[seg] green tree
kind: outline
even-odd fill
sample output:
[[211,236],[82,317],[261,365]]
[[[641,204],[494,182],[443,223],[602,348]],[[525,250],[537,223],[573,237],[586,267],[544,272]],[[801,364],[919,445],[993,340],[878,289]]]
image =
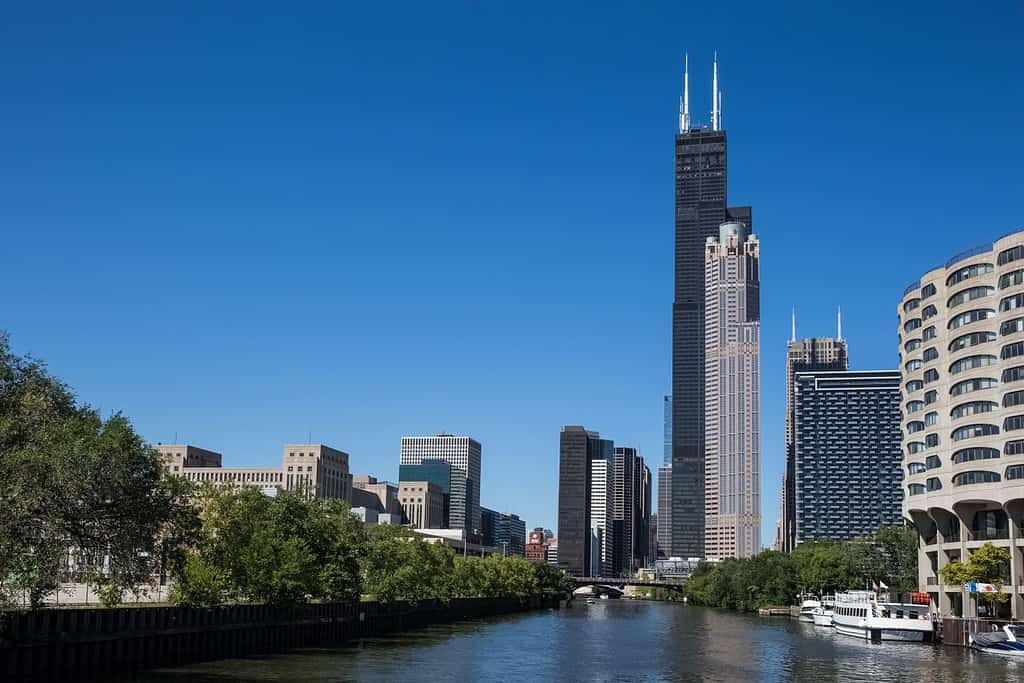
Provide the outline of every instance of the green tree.
[[366,539],[362,525],[343,502],[332,500],[310,500],[298,494],[283,493],[271,498],[251,488],[217,490],[206,486],[200,502],[203,525],[200,541],[196,543],[177,578],[172,600],[178,605],[210,605],[233,600],[288,606],[315,600],[352,603],[360,599],[362,588],[359,559],[365,553]]
[[143,442],[123,415],[116,414],[104,420],[95,409],[77,402],[69,387],[48,373],[43,363],[11,353],[8,336],[0,334],[0,557],[0,600],[11,599],[13,591],[27,590],[32,607],[38,607],[57,588],[61,572],[70,559],[81,574],[89,576],[109,601],[117,601],[122,593],[150,580],[161,568],[170,569],[182,558],[178,548],[196,529],[195,517],[188,503],[188,485],[166,474],[157,453]]
[[975,582],[982,583],[991,583],[996,588],[995,592],[973,594],[992,605],[1008,601],[1009,595],[1002,592],[1004,575],[1010,563],[1010,555],[1007,549],[994,546],[991,542],[987,542],[972,552],[966,563],[955,559],[938,570],[945,585],[952,586]]
[[382,602],[402,602],[417,603],[425,600],[438,599],[446,602],[452,595],[452,582],[455,571],[455,556],[451,549],[441,544],[429,543],[408,529],[390,525],[380,525],[370,530],[368,548],[361,560],[362,573],[366,594]]

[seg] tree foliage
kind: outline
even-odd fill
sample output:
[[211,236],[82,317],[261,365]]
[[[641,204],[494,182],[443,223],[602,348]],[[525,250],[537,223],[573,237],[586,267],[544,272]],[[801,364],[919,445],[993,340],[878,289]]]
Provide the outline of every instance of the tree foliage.
[[182,559],[176,548],[197,530],[196,518],[188,502],[189,486],[180,479],[167,476],[157,454],[144,443],[121,413],[104,420],[97,410],[78,402],[67,385],[50,375],[41,362],[12,354],[7,335],[0,335],[0,559],[0,601],[12,601],[14,592],[27,591],[32,608],[41,606],[47,595],[56,590],[62,572],[74,571],[91,581],[109,603],[118,603],[123,592],[150,580],[160,569],[173,570]]
[[1004,583],[1003,578],[1008,571],[1011,557],[1008,549],[994,546],[991,542],[987,542],[971,553],[967,561],[953,560],[937,571],[947,586],[963,585],[971,582],[990,583],[996,588],[995,592],[973,594],[992,604],[1007,602],[1010,596],[1002,591]]
[[359,600],[362,592],[360,560],[366,549],[366,536],[362,524],[343,502],[335,500],[309,500],[297,494],[284,493],[271,498],[252,488],[218,490],[208,486],[203,489],[201,501],[202,530],[198,540],[190,550],[182,570],[175,580],[172,601],[184,605],[213,605],[229,601],[256,602],[279,606],[295,605],[316,599],[333,602],[352,603]]
[[883,583],[895,592],[909,592],[917,586],[917,541],[913,530],[899,527],[882,528],[874,537],[845,542],[822,541],[802,544],[788,555],[768,550],[745,560],[729,559],[716,563],[702,563],[685,583],[684,593],[690,602],[713,607],[751,611],[764,607],[789,605],[802,590],[821,594]]

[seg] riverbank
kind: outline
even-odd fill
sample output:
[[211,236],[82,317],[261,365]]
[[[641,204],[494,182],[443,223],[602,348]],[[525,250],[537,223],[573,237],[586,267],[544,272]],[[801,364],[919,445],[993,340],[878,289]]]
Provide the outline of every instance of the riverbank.
[[0,612],[0,681],[58,680],[88,680],[151,669],[233,657],[283,652],[299,648],[335,646],[352,640],[432,625],[559,606],[556,599],[464,598],[447,602],[427,601],[416,604],[367,602],[354,605],[314,604],[288,608],[253,605],[206,608],[170,607],[46,610],[31,612]]

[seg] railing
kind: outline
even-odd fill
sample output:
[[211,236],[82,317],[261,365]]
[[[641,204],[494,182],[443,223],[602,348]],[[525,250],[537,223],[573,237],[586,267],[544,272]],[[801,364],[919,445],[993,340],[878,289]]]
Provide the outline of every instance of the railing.
[[945,263],[945,268],[949,268],[959,262],[974,256],[985,253],[991,250],[992,246],[991,242],[982,244],[963,251],[955,255]]
[[926,578],[926,585],[930,586],[937,585],[938,585],[938,578],[934,576],[931,576]]
[[1009,539],[1009,529],[1003,528],[1002,529],[986,530],[982,530],[970,533],[969,540],[974,541],[1007,540]]
[[915,289],[920,288],[920,279],[916,280],[906,287],[903,293],[903,297],[904,297]]

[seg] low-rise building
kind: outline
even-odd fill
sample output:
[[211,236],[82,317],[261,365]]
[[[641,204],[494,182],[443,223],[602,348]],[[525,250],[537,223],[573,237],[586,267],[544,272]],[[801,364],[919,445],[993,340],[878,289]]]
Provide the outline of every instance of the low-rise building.
[[412,526],[417,529],[437,529],[444,528],[445,514],[445,496],[440,486],[430,481],[401,481],[398,485],[398,491],[397,496],[405,517]]

